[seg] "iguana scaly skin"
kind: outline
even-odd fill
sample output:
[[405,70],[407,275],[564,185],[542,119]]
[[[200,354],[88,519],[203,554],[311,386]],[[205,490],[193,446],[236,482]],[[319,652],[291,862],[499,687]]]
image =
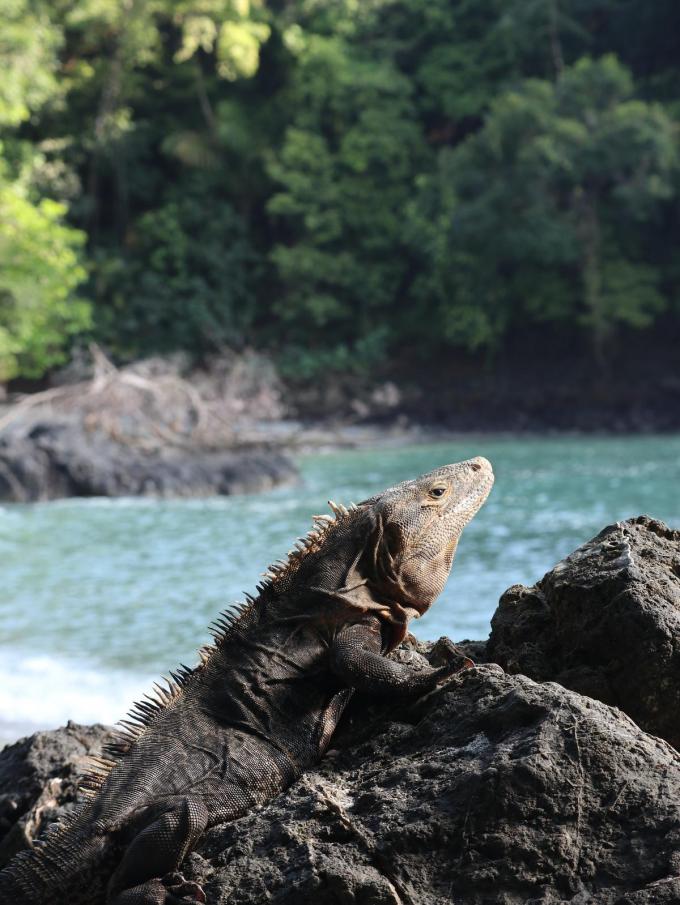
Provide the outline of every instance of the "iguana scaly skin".
[[323,755],[354,688],[380,695],[418,695],[432,689],[460,667],[459,657],[442,667],[416,671],[385,657],[405,636],[410,619],[424,614],[446,583],[461,532],[486,499],[494,479],[488,460],[477,458],[443,467],[415,480],[402,483],[349,509],[330,503],[335,517],[316,516],[314,529],[283,562],[272,566],[257,591],[235,614],[225,613],[214,626],[215,644],[201,651],[201,663],[194,669],[183,667],[153,696],[136,705],[121,737],[84,783],[90,798],[73,818],[50,833],[42,846],[18,857],[0,875],[1,905],[93,905],[104,900],[111,905],[158,905],[205,901],[202,890],[175,872],[207,827],[240,817],[285,789]]

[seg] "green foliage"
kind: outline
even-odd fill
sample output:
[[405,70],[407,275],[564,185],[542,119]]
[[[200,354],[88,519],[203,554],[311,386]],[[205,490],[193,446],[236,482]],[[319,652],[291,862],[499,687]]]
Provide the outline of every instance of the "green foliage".
[[563,70],[556,82],[529,79],[499,97],[491,106],[483,128],[452,151],[441,152],[438,173],[426,180],[410,224],[412,241],[421,248],[425,263],[414,287],[421,305],[436,312],[433,324],[452,341],[473,347],[499,343],[511,322],[547,319],[582,324],[599,344],[617,321],[644,327],[665,307],[659,291],[660,275],[646,260],[645,227],[673,192],[673,172],[677,157],[674,125],[660,107],[633,99],[630,74],[612,56],[595,61],[586,58]]
[[101,280],[107,282],[106,293],[112,296],[112,307],[105,309],[108,322],[100,322],[101,334],[128,357],[142,356],[148,348],[164,351],[183,349],[199,354],[227,345],[243,343],[253,319],[259,262],[246,235],[243,222],[228,203],[215,198],[197,180],[188,194],[173,192],[165,204],[141,217],[127,238],[126,257],[104,258],[98,270]]
[[83,234],[63,224],[64,206],[45,198],[34,204],[21,181],[3,182],[0,177],[0,379],[6,380],[18,373],[35,377],[63,361],[68,337],[89,326],[89,305],[72,294],[86,275],[79,261],[79,252],[85,238]]
[[402,211],[413,189],[413,174],[427,153],[416,119],[408,82],[388,62],[380,66],[354,51],[342,39],[314,36],[300,47],[296,74],[290,89],[289,102],[297,112],[294,123],[286,130],[281,151],[270,161],[269,172],[279,188],[267,206],[287,240],[273,248],[272,258],[284,288],[284,297],[275,307],[294,341],[309,340],[326,346],[329,338],[346,346],[377,331],[382,335],[389,326],[389,313],[399,295],[408,264],[401,254]]
[[270,27],[260,15],[262,4],[256,0],[204,0],[200,2],[181,2],[175,5],[175,19],[182,24],[182,43],[174,58],[178,62],[189,60],[200,51],[214,55],[218,75],[231,81],[254,76],[259,68],[261,46],[266,42],[270,35]]
[[677,3],[630,0],[315,0],[287,4],[242,0],[6,0],[0,42],[0,140],[2,144],[0,187],[0,366],[3,374],[38,375],[59,361],[77,331],[90,331],[120,358],[180,348],[198,356],[216,347],[247,342],[274,350],[286,371],[308,381],[318,372],[365,370],[399,354],[448,355],[451,349],[495,350],[526,325],[563,325],[589,339],[597,356],[619,329],[643,329],[679,311],[680,178],[678,136],[680,66],[673,37],[680,25]]
[[56,76],[57,54],[62,42],[61,32],[49,18],[46,6],[26,0],[4,0],[2,11],[2,26],[0,36],[0,126],[16,126],[30,117],[30,113],[58,92]]
[[69,336],[89,327],[90,306],[73,294],[86,275],[81,263],[81,251],[86,235],[64,224],[65,206],[47,197],[40,197],[32,185],[32,176],[46,161],[16,135],[16,127],[28,120],[45,104],[58,98],[57,53],[62,43],[61,31],[50,20],[46,6],[26,0],[7,0],[3,8],[3,26],[0,35],[0,134],[5,134],[5,142],[0,141],[0,382],[18,374],[38,376],[65,359]]

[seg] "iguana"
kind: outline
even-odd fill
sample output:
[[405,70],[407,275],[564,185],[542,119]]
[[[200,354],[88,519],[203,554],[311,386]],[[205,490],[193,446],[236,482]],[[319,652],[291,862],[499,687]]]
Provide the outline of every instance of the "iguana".
[[104,900],[111,905],[171,905],[206,901],[202,889],[176,873],[183,859],[208,827],[237,818],[280,793],[323,755],[353,690],[388,696],[417,695],[430,691],[460,667],[460,659],[452,655],[447,665],[416,670],[385,657],[404,639],[410,619],[420,617],[439,595],[447,579],[462,530],[486,500],[494,480],[490,462],[480,457],[441,467],[415,480],[404,482],[347,509],[330,502],[334,516],[316,516],[313,529],[283,561],[271,566],[256,591],[236,612],[226,612],[213,624],[214,644],[202,649],[198,667],[183,667],[152,695],[136,705],[121,735],[83,783],[89,798],[75,815],[48,834],[42,846],[20,855],[0,874],[1,905],[93,905]]

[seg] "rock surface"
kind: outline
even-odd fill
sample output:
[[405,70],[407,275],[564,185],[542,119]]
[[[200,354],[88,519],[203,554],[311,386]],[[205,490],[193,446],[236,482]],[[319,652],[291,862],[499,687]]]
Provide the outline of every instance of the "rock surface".
[[296,479],[297,471],[289,459],[281,453],[262,450],[214,452],[190,448],[172,448],[148,453],[114,440],[101,432],[86,430],[77,419],[56,421],[33,422],[23,428],[14,428],[0,437],[0,501],[25,502],[75,496],[150,496],[173,497],[224,495],[245,492],[260,492]]
[[[678,534],[643,516],[609,528],[567,558],[532,589],[513,587],[502,598],[487,651],[481,642],[466,642],[463,650],[481,659],[496,655],[513,671],[532,672],[542,683],[489,663],[466,671],[415,704],[375,704],[356,695],[322,764],[260,810],[210,831],[184,864],[185,875],[203,884],[211,905],[484,905],[669,905],[680,902],[680,754],[667,742],[643,731],[627,714],[594,698],[618,703],[639,722],[672,739],[678,738]],[[82,771],[88,754],[97,754],[108,730],[70,725],[64,729],[38,734],[0,752],[0,864],[41,835],[49,821],[75,804],[75,776]],[[392,656],[415,667],[438,663],[439,647],[410,639]]]
[[88,768],[90,757],[100,754],[103,740],[110,736],[110,730],[101,725],[85,726],[70,723],[65,727],[55,731],[39,732],[5,748],[0,754],[0,868],[16,853],[24,849],[44,832],[48,826],[75,804],[79,779]]
[[[211,831],[185,863],[185,874],[203,883],[211,905],[260,905],[270,902],[280,905],[391,905],[520,905],[670,903],[680,901],[680,755],[663,741],[645,734],[624,714],[551,683],[540,685],[523,676],[507,676],[494,666],[463,672],[442,689],[411,706],[379,711],[357,700],[337,740],[337,745],[321,765],[260,811]],[[37,804],[21,817],[29,836],[41,821],[37,815],[47,799],[52,817],[62,801],[69,807],[72,796],[71,778],[85,751],[95,749],[105,730],[71,726],[10,747],[0,757],[1,789],[19,787],[20,810],[37,795]],[[63,771],[58,771],[59,758],[67,760]]]
[[647,731],[662,737],[680,749],[680,533],[649,517],[642,516],[610,526],[569,556],[531,588],[517,585],[504,592],[493,620],[486,656],[511,673],[523,673],[538,681],[551,680],[622,709]]
[[354,709],[354,721],[363,723],[364,742],[347,738],[343,747],[289,791],[258,813],[212,831],[191,860],[192,876],[204,882],[209,902],[248,905],[265,902],[340,905],[347,903],[442,905],[449,903],[574,903],[673,902],[680,898],[680,757],[668,744],[644,734],[623,714],[552,684],[539,685],[524,677],[509,677],[489,666],[464,673],[445,688],[406,711],[394,712],[367,731],[365,715]]

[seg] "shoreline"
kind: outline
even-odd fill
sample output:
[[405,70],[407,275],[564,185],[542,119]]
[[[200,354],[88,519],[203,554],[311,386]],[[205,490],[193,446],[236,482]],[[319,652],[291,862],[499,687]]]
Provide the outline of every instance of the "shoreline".
[[[475,424],[455,425],[431,419],[416,420],[407,409],[396,411],[393,416],[359,419],[341,417],[324,419],[287,417],[260,421],[245,417],[235,430],[233,446],[227,448],[236,450],[256,446],[297,449],[301,447],[321,448],[337,445],[339,449],[389,439],[398,442],[423,436],[425,442],[435,442],[474,436],[513,437],[527,438],[560,437],[672,436],[680,433],[680,417],[675,425],[652,420],[644,424],[621,422],[614,426],[604,423],[594,426],[579,425],[563,426],[548,424],[538,419],[511,426],[489,419]],[[0,422],[16,405],[12,403],[2,402],[0,406]],[[27,418],[20,416],[10,424],[19,424]],[[35,416],[46,416],[42,410],[36,409]],[[0,436],[7,429],[0,427]]]
[[543,441],[549,443],[579,439],[588,442],[650,438],[669,439],[680,435],[680,429],[610,430],[558,429],[554,428],[513,430],[495,426],[463,429],[444,424],[408,420],[403,414],[392,419],[323,421],[280,417],[258,420],[243,416],[231,425],[228,439],[210,433],[186,437],[182,443],[166,442],[166,437],[145,448],[130,438],[89,425],[87,418],[67,417],[49,409],[37,408],[22,412],[0,429],[0,503],[24,503],[73,498],[118,498],[197,499],[265,492],[300,481],[299,460],[347,451],[396,450],[403,448],[481,442]]
[[[680,426],[672,429],[626,430],[544,429],[528,429],[520,431],[502,428],[482,428],[458,429],[434,425],[428,422],[394,422],[346,423],[330,425],[319,422],[306,422],[283,419],[250,430],[235,448],[240,449],[261,445],[281,452],[304,456],[356,449],[372,449],[384,445],[390,448],[463,441],[476,438],[495,440],[541,440],[577,438],[598,439],[649,437],[672,437],[680,434]],[[269,439],[265,440],[265,431]]]

